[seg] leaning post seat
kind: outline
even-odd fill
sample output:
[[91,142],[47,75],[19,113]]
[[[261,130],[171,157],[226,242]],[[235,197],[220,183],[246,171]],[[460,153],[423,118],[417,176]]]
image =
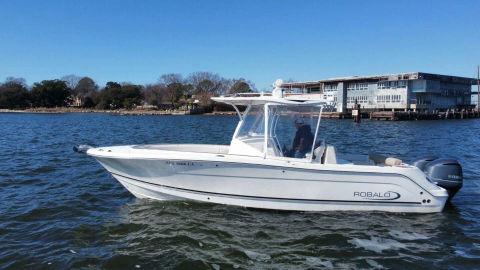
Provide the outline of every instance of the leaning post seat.
[[369,153],[369,155],[368,156],[371,161],[373,161],[375,165],[376,165],[397,166],[402,164],[403,163],[402,160],[392,157],[387,157],[380,154],[373,153]]
[[390,166],[397,166],[402,164],[402,160],[392,157],[387,157],[385,161],[385,165]]

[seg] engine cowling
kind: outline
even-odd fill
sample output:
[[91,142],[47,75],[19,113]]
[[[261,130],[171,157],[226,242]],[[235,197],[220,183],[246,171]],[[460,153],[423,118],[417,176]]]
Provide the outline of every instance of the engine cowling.
[[436,156],[427,156],[413,162],[413,165],[417,167],[418,168],[423,171],[425,170],[425,166],[430,162],[431,162],[439,158]]
[[449,158],[442,158],[428,157],[416,161],[414,164],[425,173],[428,180],[443,188],[445,188],[449,194],[449,200],[453,197],[463,185],[463,173],[462,168],[460,164],[457,160]]

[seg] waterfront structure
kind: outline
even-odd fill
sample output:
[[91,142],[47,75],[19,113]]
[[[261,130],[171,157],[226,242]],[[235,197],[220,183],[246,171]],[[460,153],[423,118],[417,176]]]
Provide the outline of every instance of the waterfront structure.
[[83,97],[79,96],[71,96],[71,101],[69,105],[69,106],[74,107],[82,107],[84,105],[85,99]]
[[478,97],[479,96],[477,91],[475,90],[476,91],[472,91],[471,100],[471,105],[477,107],[479,106]]
[[287,94],[294,95],[298,94],[310,99],[320,99],[324,98],[334,102],[338,112],[346,112],[353,107],[355,103],[359,104],[363,110],[380,110],[384,109],[395,110],[431,111],[438,110],[472,108],[472,85],[478,84],[475,78],[470,78],[426,73],[420,72],[412,72],[384,75],[340,77],[315,81],[282,83],[282,87]]

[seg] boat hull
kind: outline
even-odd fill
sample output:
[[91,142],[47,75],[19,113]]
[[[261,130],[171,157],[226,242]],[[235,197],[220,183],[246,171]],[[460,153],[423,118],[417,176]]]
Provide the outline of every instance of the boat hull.
[[368,211],[413,212],[425,213],[442,211],[448,196],[445,192],[439,192],[438,186],[433,190],[423,187],[414,180],[400,173],[370,172],[356,172],[325,166],[320,169],[312,169],[275,165],[265,165],[231,162],[233,161],[211,161],[192,159],[132,159],[108,157],[96,157],[99,162],[124,186],[137,197],[159,200],[191,200],[256,208],[301,211]]

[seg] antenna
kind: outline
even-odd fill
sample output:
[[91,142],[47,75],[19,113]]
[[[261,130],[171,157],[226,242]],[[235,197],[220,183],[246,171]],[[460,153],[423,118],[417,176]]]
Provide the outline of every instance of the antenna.
[[274,88],[272,92],[272,96],[279,98],[283,98],[283,92],[281,88],[283,84],[283,80],[279,79],[277,79],[274,83]]
[[477,68],[477,111],[480,111],[480,65],[478,65]]

